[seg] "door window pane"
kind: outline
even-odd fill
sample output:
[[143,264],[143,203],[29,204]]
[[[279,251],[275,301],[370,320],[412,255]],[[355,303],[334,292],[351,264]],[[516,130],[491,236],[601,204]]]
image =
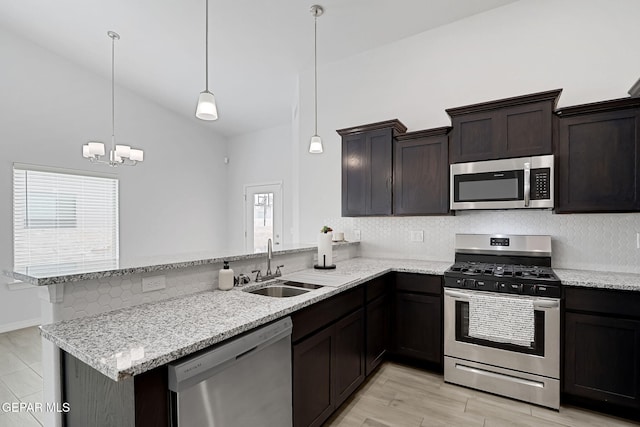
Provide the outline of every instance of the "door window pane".
[[274,193],[270,192],[271,193],[258,193],[254,194],[253,221],[253,230],[254,252],[263,252],[267,250],[267,243],[268,239],[273,239],[273,197]]

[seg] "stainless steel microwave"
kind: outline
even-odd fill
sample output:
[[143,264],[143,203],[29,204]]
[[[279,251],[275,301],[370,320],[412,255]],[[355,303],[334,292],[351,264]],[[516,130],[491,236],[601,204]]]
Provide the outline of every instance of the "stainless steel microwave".
[[450,167],[450,209],[455,210],[484,209],[554,208],[554,159],[553,155],[537,156],[453,164]]

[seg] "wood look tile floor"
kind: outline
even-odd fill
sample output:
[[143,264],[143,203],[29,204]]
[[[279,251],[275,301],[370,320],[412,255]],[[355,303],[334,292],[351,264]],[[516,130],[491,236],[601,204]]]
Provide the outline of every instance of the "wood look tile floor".
[[[43,384],[42,380],[41,347],[41,339],[37,327],[32,327],[0,334],[0,403],[35,402],[42,402]],[[0,427],[42,427],[42,413],[20,412],[16,413],[0,411]]]
[[[544,427],[548,426],[563,427],[623,427],[640,425],[631,421],[613,417],[579,408],[563,406],[559,412],[532,405],[445,383],[441,375],[386,361],[349,400],[326,422],[324,426],[357,427],[421,427],[431,426],[498,427],[517,426]],[[0,334],[0,402],[42,402],[42,366],[40,361],[41,341],[37,327]],[[40,413],[5,413],[0,410],[0,427],[40,427],[42,423]]]
[[520,426],[537,427],[606,427],[639,426],[639,423],[569,406],[562,406],[559,412],[474,390],[445,383],[440,375],[386,361],[349,400],[326,422],[324,426],[341,427],[424,427],[428,426],[495,427]]

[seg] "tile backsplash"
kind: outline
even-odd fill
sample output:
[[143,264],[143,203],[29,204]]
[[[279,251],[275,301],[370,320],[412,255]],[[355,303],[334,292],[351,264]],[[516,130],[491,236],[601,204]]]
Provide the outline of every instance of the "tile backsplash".
[[[109,312],[114,310],[191,294],[216,289],[218,285],[218,276],[222,263],[205,265],[145,274],[136,274],[75,282],[65,283],[63,301],[54,305],[54,321],[72,319]],[[275,253],[272,262],[274,272],[276,265],[284,264],[283,274],[311,268],[316,251],[306,251],[301,253],[281,254]],[[264,257],[241,260],[230,263],[235,275],[242,273],[248,275],[253,279],[255,275],[250,272],[259,268],[265,273],[266,254]],[[166,287],[160,291],[142,292],[142,277],[165,275]],[[335,260],[344,260],[356,256],[358,252],[358,245],[336,246],[333,251]]]
[[[420,259],[439,261],[454,261],[454,234],[459,233],[543,234],[552,236],[552,263],[555,268],[566,268],[640,273],[640,251],[637,247],[637,234],[640,230],[640,214],[557,214],[544,210],[507,210],[503,211],[462,211],[453,216],[413,217],[382,217],[336,218],[325,220],[337,231],[344,231],[346,240],[355,240],[355,230],[360,230],[360,256]],[[411,231],[424,231],[424,242],[411,242]]]

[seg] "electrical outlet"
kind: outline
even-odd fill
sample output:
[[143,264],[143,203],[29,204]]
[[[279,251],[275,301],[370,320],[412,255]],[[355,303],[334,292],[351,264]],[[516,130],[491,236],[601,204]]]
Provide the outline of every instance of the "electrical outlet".
[[156,275],[158,276],[142,277],[142,292],[149,292],[154,291],[161,290],[166,288],[166,277],[163,275]]
[[361,239],[361,231],[359,230],[355,230],[353,231],[354,235],[354,240],[356,241],[360,241]]
[[411,231],[410,234],[410,238],[411,242],[424,242],[424,231],[422,230],[418,230],[420,231]]

